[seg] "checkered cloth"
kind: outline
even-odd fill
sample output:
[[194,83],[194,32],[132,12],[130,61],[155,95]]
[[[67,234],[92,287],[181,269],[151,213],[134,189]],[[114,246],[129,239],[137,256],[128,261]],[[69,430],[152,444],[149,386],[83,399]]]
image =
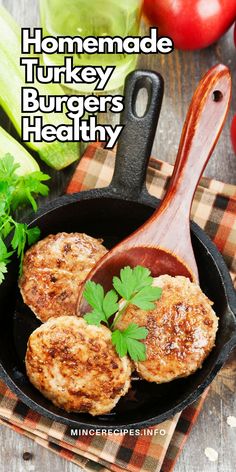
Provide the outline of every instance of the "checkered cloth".
[[[121,472],[125,470],[132,472],[168,472],[172,471],[177,458],[200,411],[207,393],[206,390],[199,400],[177,415],[161,424],[142,431],[140,436],[127,435],[91,436],[92,435],[73,436],[70,429],[62,424],[54,422],[34,412],[18,400],[14,394],[0,381],[0,422],[36,441],[36,442],[82,467],[87,471],[107,471]],[[216,181],[203,178],[196,192],[192,208],[192,219],[198,223],[210,236],[223,254],[234,280],[236,281],[236,187]],[[94,144],[89,146],[80,162],[68,187],[66,192],[71,193],[98,187],[104,187],[110,182],[113,172],[115,156],[113,152],[105,150],[100,146]],[[169,164],[151,158],[147,178],[147,185],[149,192],[157,197],[162,198],[167,186],[173,168]],[[152,436],[149,430],[153,430]]]

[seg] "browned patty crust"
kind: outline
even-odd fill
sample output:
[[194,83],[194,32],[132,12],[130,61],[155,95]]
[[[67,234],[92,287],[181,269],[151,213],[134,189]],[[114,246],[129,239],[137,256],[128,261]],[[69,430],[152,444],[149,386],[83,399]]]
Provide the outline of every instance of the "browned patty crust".
[[136,362],[135,366],[140,375],[148,381],[160,383],[168,382],[176,378],[190,375],[199,368],[214,346],[218,324],[218,320],[211,306],[212,302],[207,298],[198,285],[190,282],[187,278],[181,276],[173,277],[164,275],[155,279],[155,284],[163,289],[161,298],[155,302],[155,310],[145,311],[130,305],[116,326],[123,330],[132,322],[147,328],[149,332],[145,341],[147,360],[142,362]]
[[104,414],[110,411],[128,390],[130,385],[131,364],[127,356],[120,358],[117,354],[111,341],[111,331],[104,326],[91,326],[82,318],[74,316],[63,316],[63,317],[51,319],[33,332],[29,338],[25,360],[27,373],[32,384],[46,397],[52,401],[55,405],[68,411],[81,412],[88,412],[94,415]]
[[75,314],[76,304],[79,289],[81,285],[90,271],[96,263],[107,251],[102,244],[102,241],[81,233],[67,233],[63,232],[55,235],[50,235],[38,242],[26,252],[23,263],[23,272],[19,281],[19,285],[24,302],[28,305],[38,318],[43,322],[52,317]]

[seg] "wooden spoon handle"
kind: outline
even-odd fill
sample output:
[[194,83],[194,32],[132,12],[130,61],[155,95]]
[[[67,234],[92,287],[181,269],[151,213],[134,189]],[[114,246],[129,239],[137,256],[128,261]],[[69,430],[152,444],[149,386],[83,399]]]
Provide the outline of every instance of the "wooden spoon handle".
[[193,196],[200,178],[217,142],[224,124],[230,102],[231,92],[231,78],[229,70],[226,66],[220,64],[211,68],[202,79],[199,84],[192,99],[184,125],[174,170],[169,187],[168,191],[159,210],[157,210],[156,216],[162,213],[167,207],[175,211],[180,207],[187,217],[189,217]]
[[194,95],[185,121],[175,166],[168,190],[160,206],[146,223],[128,238],[123,244],[123,248],[129,248],[135,246],[149,246],[163,248],[167,251],[178,256],[180,260],[184,261],[197,281],[198,273],[190,237],[189,216],[194,193],[199,180],[218,139],[225,120],[229,105],[231,93],[231,78],[228,68],[223,65],[216,65],[202,78]]

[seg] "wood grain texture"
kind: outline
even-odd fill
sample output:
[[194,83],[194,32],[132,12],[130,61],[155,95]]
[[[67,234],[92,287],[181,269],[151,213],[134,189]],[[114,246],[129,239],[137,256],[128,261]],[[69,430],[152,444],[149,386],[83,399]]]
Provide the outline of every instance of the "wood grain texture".
[[[153,155],[171,163],[175,160],[182,127],[191,98],[199,80],[206,70],[218,62],[222,62],[230,68],[233,76],[234,92],[231,109],[218,145],[206,169],[206,175],[231,183],[236,183],[236,157],[232,150],[230,139],[230,124],[233,114],[236,109],[236,53],[233,43],[233,33],[232,28],[216,45],[200,52],[187,52],[175,51],[167,56],[157,55],[144,56],[140,58],[139,65],[143,68],[155,69],[163,75],[165,82],[165,95],[157,133],[153,148]],[[236,353],[234,353],[212,384],[208,397],[175,468],[175,472],[234,472],[236,461],[236,430],[227,425],[227,416],[232,415],[236,416],[236,400],[235,396],[236,380]],[[24,438],[5,427],[0,427],[0,472],[25,472],[32,471],[39,472],[43,471],[80,472],[80,468],[62,459],[28,439]],[[39,24],[37,0],[0,0],[8,9],[22,26],[34,26]],[[62,173],[55,174],[53,181],[53,195],[60,193],[71,173],[72,168]],[[209,462],[204,453],[205,447],[212,447],[218,451],[219,457],[217,462]],[[25,452],[30,452],[34,455],[31,461],[24,461],[21,455]],[[106,116],[101,116],[101,121],[107,120]]]
[[[49,451],[32,440],[22,436],[14,432],[7,427],[0,426],[0,442],[1,446],[0,453],[0,471],[3,472],[76,472],[82,472],[82,469],[68,461],[63,459],[54,453]],[[23,460],[23,454],[27,452],[31,454],[32,458],[28,460]]]

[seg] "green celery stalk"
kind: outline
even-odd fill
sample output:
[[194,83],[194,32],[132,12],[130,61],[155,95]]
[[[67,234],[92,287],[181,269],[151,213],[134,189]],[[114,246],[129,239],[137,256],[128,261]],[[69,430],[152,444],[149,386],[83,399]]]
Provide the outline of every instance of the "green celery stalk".
[[[21,88],[27,85],[24,79],[24,68],[20,66],[21,48],[21,41],[20,28],[4,7],[0,5],[0,104],[13,123],[20,136],[21,134]],[[78,159],[79,155],[79,148],[78,143],[71,142],[67,143],[63,143],[56,141],[51,143],[30,141],[26,143],[29,147],[38,152],[40,158],[45,161],[48,165],[58,170],[67,166]],[[32,115],[43,117],[43,123],[58,126],[62,124],[69,124],[70,122],[64,113],[53,113],[47,114],[38,112]],[[59,84],[41,84],[37,81],[34,85],[38,90],[40,95],[46,95],[50,94],[57,95],[64,95],[63,90]]]
[[18,175],[25,175],[32,172],[39,171],[39,166],[35,159],[31,156],[27,150],[17,141],[0,126],[0,160],[7,153],[11,154],[14,158],[15,162],[21,166],[15,170]]

